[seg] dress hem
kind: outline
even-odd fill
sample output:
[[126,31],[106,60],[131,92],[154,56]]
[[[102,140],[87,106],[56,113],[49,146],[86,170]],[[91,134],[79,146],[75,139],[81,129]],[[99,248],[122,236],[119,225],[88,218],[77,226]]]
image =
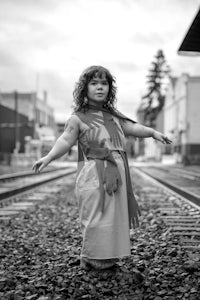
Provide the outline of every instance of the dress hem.
[[131,253],[127,254],[126,254],[118,256],[114,256],[107,258],[92,257],[86,256],[81,254],[80,257],[83,258],[91,259],[102,260],[103,260],[118,259],[131,256]]

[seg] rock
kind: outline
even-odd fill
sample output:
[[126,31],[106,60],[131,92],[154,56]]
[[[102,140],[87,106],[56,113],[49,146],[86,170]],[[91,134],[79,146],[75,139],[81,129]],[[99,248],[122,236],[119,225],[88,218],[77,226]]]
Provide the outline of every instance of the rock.
[[148,221],[150,221],[154,218],[154,214],[153,213],[149,213],[146,217],[147,222]]
[[135,282],[140,283],[142,283],[143,282],[145,277],[144,276],[141,272],[136,269],[133,269],[132,271],[133,273]]
[[173,257],[177,256],[177,252],[176,248],[172,248],[167,254],[172,257]]
[[191,260],[189,260],[185,262],[183,266],[186,271],[189,272],[193,272],[198,270],[198,264],[195,262]]

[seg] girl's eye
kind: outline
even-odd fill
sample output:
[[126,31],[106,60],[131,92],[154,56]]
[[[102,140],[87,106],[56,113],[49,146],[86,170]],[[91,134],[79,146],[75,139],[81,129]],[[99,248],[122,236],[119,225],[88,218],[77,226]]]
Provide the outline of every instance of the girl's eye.
[[[108,84],[108,82],[106,81],[102,81],[104,82],[100,82],[99,84],[107,86]],[[92,85],[96,85],[99,83],[95,81],[91,81],[90,84]]]

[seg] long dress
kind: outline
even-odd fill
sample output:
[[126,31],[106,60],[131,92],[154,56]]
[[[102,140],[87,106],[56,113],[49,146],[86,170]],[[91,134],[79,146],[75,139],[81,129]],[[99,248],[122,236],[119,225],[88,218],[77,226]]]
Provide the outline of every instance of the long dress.
[[[130,255],[130,225],[129,206],[127,196],[127,179],[123,153],[125,153],[126,140],[119,119],[107,112],[96,109],[90,109],[86,113],[80,112],[75,113],[84,124],[86,129],[79,133],[78,139],[79,155],[78,169],[75,190],[79,206],[79,214],[83,238],[81,256],[83,260],[88,262],[96,268],[105,268],[110,266],[119,258]],[[116,181],[117,185],[112,192],[113,185],[109,185],[109,180],[105,180],[106,171],[109,166],[108,170],[111,182],[117,173]]]

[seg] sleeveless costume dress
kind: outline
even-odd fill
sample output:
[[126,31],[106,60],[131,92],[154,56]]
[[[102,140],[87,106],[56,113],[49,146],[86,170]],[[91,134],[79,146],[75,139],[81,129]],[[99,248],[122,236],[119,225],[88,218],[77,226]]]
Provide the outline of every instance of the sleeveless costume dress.
[[138,218],[140,212],[132,190],[129,170],[125,147],[126,140],[121,125],[121,120],[130,120],[116,110],[108,110],[90,105],[89,109],[85,112],[81,110],[74,113],[83,123],[87,125],[87,129],[79,133],[78,142],[78,167],[75,191],[79,207],[79,215],[83,237],[81,256],[82,263],[86,266],[88,264],[98,269],[104,269],[112,266],[119,258],[130,255],[130,234],[131,222],[134,227],[138,226]]

